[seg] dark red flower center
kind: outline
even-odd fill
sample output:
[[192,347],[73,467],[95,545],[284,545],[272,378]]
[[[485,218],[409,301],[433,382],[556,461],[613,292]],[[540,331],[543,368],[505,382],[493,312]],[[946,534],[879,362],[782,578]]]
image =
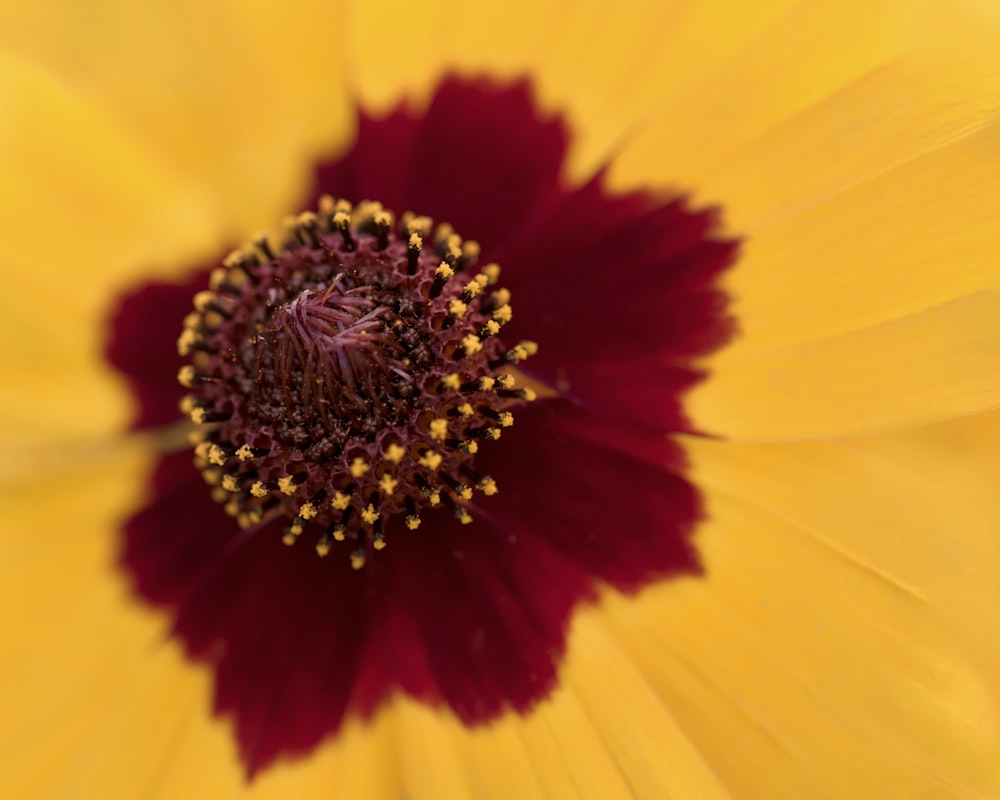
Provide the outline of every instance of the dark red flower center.
[[[561,119],[539,117],[529,86],[447,79],[419,114],[403,106],[385,118],[360,112],[356,142],[340,159],[317,166],[311,213],[294,219],[286,243],[262,240],[177,284],[146,284],[124,299],[114,320],[108,358],[128,377],[138,402],[137,427],[177,425],[179,401],[197,423],[197,469],[189,452],[164,454],[151,477],[149,500],[124,525],[121,564],[140,600],[163,609],[190,657],[214,671],[216,712],[231,719],[241,755],[251,775],[279,757],[304,755],[338,731],[349,714],[365,718],[400,693],[442,709],[468,725],[485,724],[501,713],[526,713],[556,685],[573,612],[605,587],[628,592],[700,566],[691,540],[702,508],[671,432],[689,430],[680,398],[703,375],[698,363],[733,332],[716,279],[736,258],[737,243],[720,236],[714,212],[693,210],[678,196],[607,192],[600,174],[576,187],[560,178],[569,136]],[[477,241],[481,249],[410,215],[395,221],[387,209],[431,215]],[[338,205],[322,196],[378,198],[386,207]],[[530,404],[523,387],[544,388]]]
[[513,407],[535,396],[530,387],[518,387],[510,368],[537,350],[535,342],[523,341],[507,349],[498,335],[512,316],[509,291],[497,285],[501,268],[493,263],[474,273],[479,244],[464,241],[445,223],[432,230],[431,219],[405,214],[397,230],[392,214],[373,201],[353,206],[324,195],[317,214],[306,212],[291,223],[288,238],[277,246],[263,236],[251,247],[233,252],[211,276],[211,290],[199,292],[178,343],[179,352],[192,360],[179,371],[180,384],[191,390],[181,405],[197,425],[194,461],[229,514],[246,530],[279,518],[286,523],[283,541],[290,546],[306,534],[323,557],[335,541],[350,541],[352,566],[359,568],[387,543],[391,519],[401,517],[410,531],[420,528],[423,511],[441,505],[463,524],[470,523],[474,489],[487,496],[497,494],[496,480],[474,469],[479,443],[495,440],[514,423]]

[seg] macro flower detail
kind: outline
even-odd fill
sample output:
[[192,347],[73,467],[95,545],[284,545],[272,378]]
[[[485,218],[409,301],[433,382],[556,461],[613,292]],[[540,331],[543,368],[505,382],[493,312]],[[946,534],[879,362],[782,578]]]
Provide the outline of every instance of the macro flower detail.
[[[185,284],[144,286],[124,301],[108,353],[143,401],[140,426],[173,424],[178,404],[194,423],[195,471],[183,452],[164,456],[152,482],[152,501],[127,522],[122,564],[143,599],[167,608],[190,654],[215,668],[217,710],[233,717],[245,764],[252,775],[280,755],[306,753],[352,714],[370,715],[395,690],[453,710],[467,725],[486,723],[505,710],[527,712],[558,685],[558,668],[571,615],[605,583],[626,591],[700,568],[690,537],[701,512],[697,489],[684,478],[684,458],[666,433],[683,428],[679,395],[700,377],[693,360],[725,341],[732,331],[716,276],[736,258],[736,243],[719,235],[713,212],[692,212],[681,199],[607,194],[599,178],[579,189],[565,189],[558,178],[566,137],[562,122],[538,117],[528,85],[445,80],[423,117],[401,109],[381,119],[364,117],[355,147],[339,161],[318,167],[315,210],[289,219],[284,241],[259,238]],[[375,154],[412,152],[409,190],[392,186],[407,169]],[[459,237],[455,217],[478,232],[476,241]],[[179,387],[162,368],[176,358]]]
[[670,0],[660,3],[286,1],[282,2],[6,3],[0,26],[0,329],[6,344],[0,398],[0,709],[0,797],[62,800],[355,798],[405,800],[964,800],[1000,797],[1000,492],[1000,381],[1000,222],[1000,5],[993,0]]
[[293,545],[308,527],[320,532],[311,538],[319,555],[327,556],[334,541],[350,540],[352,566],[362,568],[371,551],[385,548],[387,521],[401,514],[409,531],[421,527],[421,510],[443,505],[463,524],[472,522],[469,507],[475,489],[488,497],[498,492],[495,480],[473,468],[480,442],[496,441],[514,422],[513,407],[536,396],[531,387],[518,387],[510,369],[537,351],[536,342],[524,341],[507,348],[497,334],[512,317],[509,290],[495,286],[501,274],[497,263],[474,272],[479,245],[463,241],[451,228],[411,214],[403,217],[397,236],[392,214],[373,201],[357,206],[323,196],[319,216],[308,211],[292,221],[289,237],[278,247],[262,236],[252,248],[235,251],[211,277],[212,290],[199,293],[178,344],[180,354],[193,360],[178,373],[181,384],[192,391],[181,404],[200,429],[194,432],[196,463],[218,499],[245,530],[280,516],[289,521],[282,541]]

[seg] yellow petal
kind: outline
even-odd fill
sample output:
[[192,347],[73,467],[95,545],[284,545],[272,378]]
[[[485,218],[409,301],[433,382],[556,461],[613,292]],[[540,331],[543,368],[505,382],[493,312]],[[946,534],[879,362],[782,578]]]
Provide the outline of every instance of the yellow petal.
[[994,754],[1000,726],[996,661],[986,657],[969,633],[995,641],[998,627],[995,584],[1000,558],[993,531],[981,512],[933,474],[919,474],[888,459],[836,444],[736,445],[700,441],[689,443],[695,478],[706,490],[708,520],[700,535],[707,576],[655,587],[633,600],[609,599],[604,618],[735,796],[776,800],[808,797],[937,798],[993,797],[1000,791],[1000,774]]
[[160,155],[171,170],[196,182],[228,226],[227,235],[241,237],[258,228],[269,228],[302,201],[311,160],[318,148],[330,154],[344,146],[354,128],[343,79],[342,50],[343,15],[336,3],[304,0],[283,4],[154,0],[139,6],[117,0],[103,0],[83,6],[62,0],[49,0],[43,3],[6,8],[0,34],[1,46],[25,56],[104,107]]
[[14,797],[258,797],[320,796],[335,786],[348,797],[429,800],[445,797],[503,797],[700,798],[725,797],[708,767],[642,676],[587,614],[574,625],[562,687],[529,716],[508,715],[483,728],[467,729],[450,715],[398,697],[369,724],[351,721],[337,739],[323,745],[307,758],[274,766],[247,787],[228,723],[211,717],[212,672],[187,661],[167,635],[163,617],[130,600],[124,578],[115,569],[117,521],[138,503],[150,457],[140,443],[110,459],[97,459],[39,480],[5,484],[0,500],[8,527],[0,575],[11,603],[0,609],[0,700],[3,706],[0,741],[11,761],[0,774],[0,795]]
[[407,796],[420,800],[448,797],[505,798],[509,797],[622,798],[670,798],[712,800],[729,796],[664,704],[613,640],[602,630],[593,613],[584,613],[574,622],[567,661],[563,669],[561,687],[528,716],[507,715],[484,728],[468,730],[446,713],[436,712],[403,699],[394,704]]
[[[702,428],[744,438],[794,438],[895,429],[985,408],[1000,401],[1000,394],[985,387],[976,372],[948,372],[918,355],[942,335],[959,344],[969,331],[940,327],[943,315],[927,311],[977,292],[996,289],[1000,278],[990,254],[1000,243],[1000,226],[989,210],[998,203],[994,127],[1000,87],[1000,63],[995,56],[997,18],[967,4],[881,3],[874,7],[861,3],[801,3],[775,19],[715,72],[667,88],[662,112],[622,153],[611,174],[615,186],[666,185],[694,192],[701,201],[721,204],[730,228],[746,238],[741,261],[728,279],[742,336],[710,364],[713,377],[693,393],[689,410]],[[825,363],[831,379],[821,380],[807,362],[815,348],[832,355],[835,339],[872,361],[866,377],[850,363]],[[897,385],[874,369],[900,356],[889,324],[904,318],[912,342],[904,357],[918,356],[911,370]],[[929,392],[920,398],[910,393],[917,387]],[[867,408],[877,396],[880,410]]]
[[362,1],[349,3],[347,44],[353,89],[365,106],[383,112],[407,96],[419,103],[426,101],[440,77],[451,70],[466,75],[484,74],[503,80],[530,77],[543,110],[565,113],[573,131],[568,172],[578,179],[588,176],[607,159],[608,153],[647,111],[641,93],[655,77],[653,69],[669,51],[670,34],[687,12],[687,3],[632,2],[625,13],[609,13],[607,4],[596,0],[568,4],[535,0],[516,0],[502,4],[431,2],[421,4],[419,13],[386,13],[385,6]]
[[[4,484],[0,496],[5,529],[0,576],[8,602],[0,607],[0,700],[4,707],[0,729],[5,767],[0,773],[0,795],[7,797],[197,797],[246,797],[246,783],[228,724],[211,716],[212,676],[208,670],[193,666],[167,637],[163,617],[132,602],[123,578],[113,567],[118,548],[116,525],[139,498],[150,457],[143,448],[119,450],[114,460],[93,460],[83,468],[50,474],[46,480]],[[334,785],[348,796],[397,799],[400,791],[393,769],[391,731],[382,720],[374,726],[347,725],[335,748],[322,749],[305,770],[300,764],[278,765],[254,783],[252,797],[321,796]]]
[[6,344],[0,408],[4,442],[22,444],[96,435],[120,428],[128,417],[128,400],[101,358],[106,319],[116,291],[150,265],[162,266],[167,254],[192,254],[216,239],[217,223],[192,187],[172,174],[145,145],[99,107],[23,59],[0,52],[0,102],[4,110],[0,133],[0,217],[4,224],[0,242],[0,275],[5,289],[0,300],[0,336]]
[[894,320],[834,337],[790,345],[754,348],[737,344],[712,359],[708,381],[693,390],[684,403],[699,426],[737,438],[760,440],[792,440],[832,435],[868,434],[916,426],[990,407],[1000,401],[996,370],[1000,332],[1000,292],[979,292]]

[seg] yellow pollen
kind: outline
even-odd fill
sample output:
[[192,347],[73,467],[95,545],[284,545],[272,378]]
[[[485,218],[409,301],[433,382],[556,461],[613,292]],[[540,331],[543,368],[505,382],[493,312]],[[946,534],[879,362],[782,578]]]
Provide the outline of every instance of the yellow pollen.
[[242,262],[246,256],[245,251],[241,248],[232,251],[223,259],[223,265],[228,268],[238,267]]
[[432,491],[428,496],[428,501],[429,505],[433,507],[439,505],[440,501],[440,493],[437,491]]
[[436,268],[435,273],[436,277],[443,280],[446,280],[450,278],[454,275],[454,271],[448,264],[442,263]]
[[493,313],[493,319],[502,325],[508,323],[512,318],[512,308],[509,304],[505,304],[497,308]]
[[352,553],[350,558],[351,562],[351,567],[356,570],[361,570],[364,566],[366,561],[365,554],[361,551],[356,551]]
[[473,298],[479,295],[482,289],[481,285],[476,279],[466,284],[463,288],[463,292],[471,298]]
[[474,455],[478,452],[478,443],[474,440],[468,440],[464,442],[463,441],[464,449],[467,453]]
[[496,481],[491,477],[484,477],[478,485],[479,490],[485,495],[490,496],[496,495],[498,492],[498,487]]
[[269,491],[266,487],[263,482],[258,480],[251,486],[250,493],[255,497],[264,497],[268,495]]
[[429,233],[432,226],[432,220],[428,217],[424,216],[408,215],[404,214],[404,223],[409,231],[418,233],[422,236],[426,236]]
[[196,375],[194,367],[190,365],[185,365],[178,370],[177,379],[180,384],[186,388],[193,388]]
[[515,384],[515,380],[513,375],[505,373],[497,377],[497,382],[500,387],[504,389],[511,389]]
[[432,470],[436,470],[440,465],[443,459],[441,455],[431,450],[428,450],[423,454],[419,460],[420,464],[427,467]]
[[354,478],[358,479],[365,475],[370,470],[370,465],[361,457],[355,457],[350,465],[349,470]]
[[235,476],[227,474],[222,477],[222,487],[229,492],[235,492],[239,490],[239,487]]
[[190,412],[190,416],[193,422],[204,425],[207,411],[200,407],[195,407]]
[[532,356],[537,354],[539,346],[536,342],[529,340],[524,340],[519,343],[519,347],[523,347],[528,356]]
[[380,512],[376,510],[373,504],[369,503],[367,507],[361,512],[361,517],[367,524],[373,524],[380,518]]
[[241,461],[244,462],[251,460],[254,456],[251,448],[246,443],[239,448],[235,452],[236,457]]
[[240,513],[242,507],[238,500],[234,499],[225,504],[224,509],[228,515],[235,517]]
[[406,452],[404,448],[398,444],[392,442],[385,450],[383,454],[385,458],[395,464],[399,464]]
[[210,463],[220,466],[225,465],[227,458],[225,451],[217,445],[213,445],[209,448],[208,457]]
[[229,492],[219,485],[211,490],[211,496],[214,501],[219,502],[226,502],[229,498]]
[[467,310],[467,305],[458,298],[455,298],[450,301],[448,309],[450,314],[456,317],[460,318],[464,316]]
[[379,482],[380,491],[387,495],[393,495],[398,484],[398,480],[392,477],[390,474],[386,473],[382,477]]
[[375,550],[383,550],[386,546],[386,540],[381,536],[376,536],[373,542],[373,546]]
[[498,440],[501,436],[501,428],[492,427],[487,429],[485,433],[487,437],[493,440]]
[[508,352],[508,360],[515,364],[527,358],[528,354],[525,348],[519,344],[512,348]]
[[420,517],[413,515],[408,515],[405,520],[408,529],[415,530],[419,528],[421,524],[421,520]]
[[488,283],[488,277],[483,274],[479,274],[475,276],[474,281],[479,285],[481,289],[485,287]]
[[204,313],[210,305],[214,304],[217,299],[215,294],[210,291],[200,291],[194,296],[193,303],[196,309],[200,312]]
[[441,384],[444,388],[457,391],[461,385],[461,381],[460,376],[456,373],[452,373],[442,378]]
[[324,540],[322,540],[316,544],[315,550],[320,557],[326,557],[329,553],[331,549],[330,543]]
[[337,491],[331,500],[331,506],[337,510],[344,510],[350,505],[350,496]]
[[408,245],[410,249],[418,250],[422,248],[423,243],[423,239],[419,234],[414,232],[409,235]]
[[462,256],[470,263],[475,262],[479,257],[481,250],[479,243],[475,241],[467,241],[462,246]]
[[500,330],[500,325],[497,321],[493,320],[489,320],[484,327],[490,335],[496,335]]
[[461,524],[465,525],[470,524],[473,520],[471,516],[466,509],[459,507],[455,513],[457,518]]
[[179,355],[186,356],[190,353],[193,345],[196,344],[199,338],[195,331],[189,328],[185,328],[177,341],[177,350]]
[[494,378],[487,376],[480,377],[479,386],[480,391],[489,391],[493,389],[495,382],[496,382]]
[[466,355],[472,355],[478,353],[482,348],[481,340],[474,334],[469,334],[462,339],[464,350]]
[[525,388],[523,391],[523,399],[528,402],[531,402],[537,399],[537,393],[533,389],[529,388]]
[[318,511],[314,504],[310,502],[308,502],[300,506],[299,515],[306,520],[312,519],[318,515]]
[[463,403],[462,405],[458,406],[456,410],[461,416],[465,417],[469,417],[473,415],[474,411],[473,406],[469,403]]
[[514,422],[514,417],[512,413],[508,411],[500,412],[499,417],[499,421],[502,427],[511,427]]
[[346,531],[345,526],[341,524],[337,524],[334,528],[332,532],[333,538],[337,541],[345,541],[346,537]]
[[199,458],[207,461],[210,448],[214,446],[205,441],[201,441],[194,449],[195,455]]
[[190,416],[197,407],[195,397],[191,395],[185,395],[181,400],[179,404],[179,410],[183,413]]
[[486,276],[489,285],[494,285],[498,281],[501,270],[500,265],[496,263],[492,263],[485,265],[482,269],[482,274]]
[[454,236],[447,246],[447,251],[446,256],[448,256],[457,261],[462,255],[462,249],[457,240],[460,237]]
[[473,491],[471,487],[462,486],[458,493],[460,498],[467,501],[472,499],[473,495]]
[[439,418],[431,421],[429,425],[429,434],[432,439],[442,441],[446,439],[448,434],[448,420]]
[[202,475],[203,479],[208,486],[219,486],[221,482],[222,476],[219,470],[203,470]]
[[296,493],[298,487],[291,476],[284,476],[278,480],[278,489],[284,494],[290,496]]
[[340,210],[333,215],[333,225],[339,230],[343,230],[349,228],[350,218],[348,211]]

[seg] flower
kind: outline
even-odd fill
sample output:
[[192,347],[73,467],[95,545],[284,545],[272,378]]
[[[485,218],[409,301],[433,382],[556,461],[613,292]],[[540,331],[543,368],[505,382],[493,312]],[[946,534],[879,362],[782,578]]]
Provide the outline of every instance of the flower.
[[[8,590],[17,607],[4,612],[4,732],[10,755],[3,786],[10,796],[318,794],[425,797],[569,795],[719,797],[988,796],[997,792],[994,614],[997,557],[991,484],[996,393],[990,365],[995,331],[991,153],[996,77],[991,8],[968,2],[940,11],[901,4],[697,3],[641,11],[568,15],[540,3],[486,12],[457,7],[394,15],[362,5],[239,9],[152,7],[139,21],[100,6],[79,26],[68,6],[35,19],[24,9],[6,26],[2,83],[11,124],[2,143],[7,340],[17,344],[4,401]],[[694,539],[704,573],[656,581],[635,595],[605,589],[594,606],[576,609],[554,687],[528,709],[508,710],[471,727],[447,704],[432,707],[399,692],[367,718],[353,717],[300,760],[277,762],[246,783],[229,720],[211,716],[212,671],[190,663],[178,641],[191,642],[178,618],[130,598],[130,587],[156,601],[145,572],[118,563],[119,532],[150,502],[146,481],[161,458],[154,432],[123,435],[135,410],[126,383],[102,355],[120,295],[154,281],[178,281],[181,270],[290,212],[310,189],[313,160],[341,158],[358,141],[353,103],[378,116],[406,97],[423,109],[450,70],[490,75],[501,86],[526,74],[544,112],[565,114],[572,137],[564,179],[579,190],[599,168],[614,198],[639,188],[681,190],[699,207],[716,203],[743,246],[726,282],[741,335],[706,360],[707,379],[683,396],[682,411],[703,436],[677,436],[705,510]],[[625,448],[634,459],[649,458],[651,433]],[[525,303],[541,303],[526,284]]]

